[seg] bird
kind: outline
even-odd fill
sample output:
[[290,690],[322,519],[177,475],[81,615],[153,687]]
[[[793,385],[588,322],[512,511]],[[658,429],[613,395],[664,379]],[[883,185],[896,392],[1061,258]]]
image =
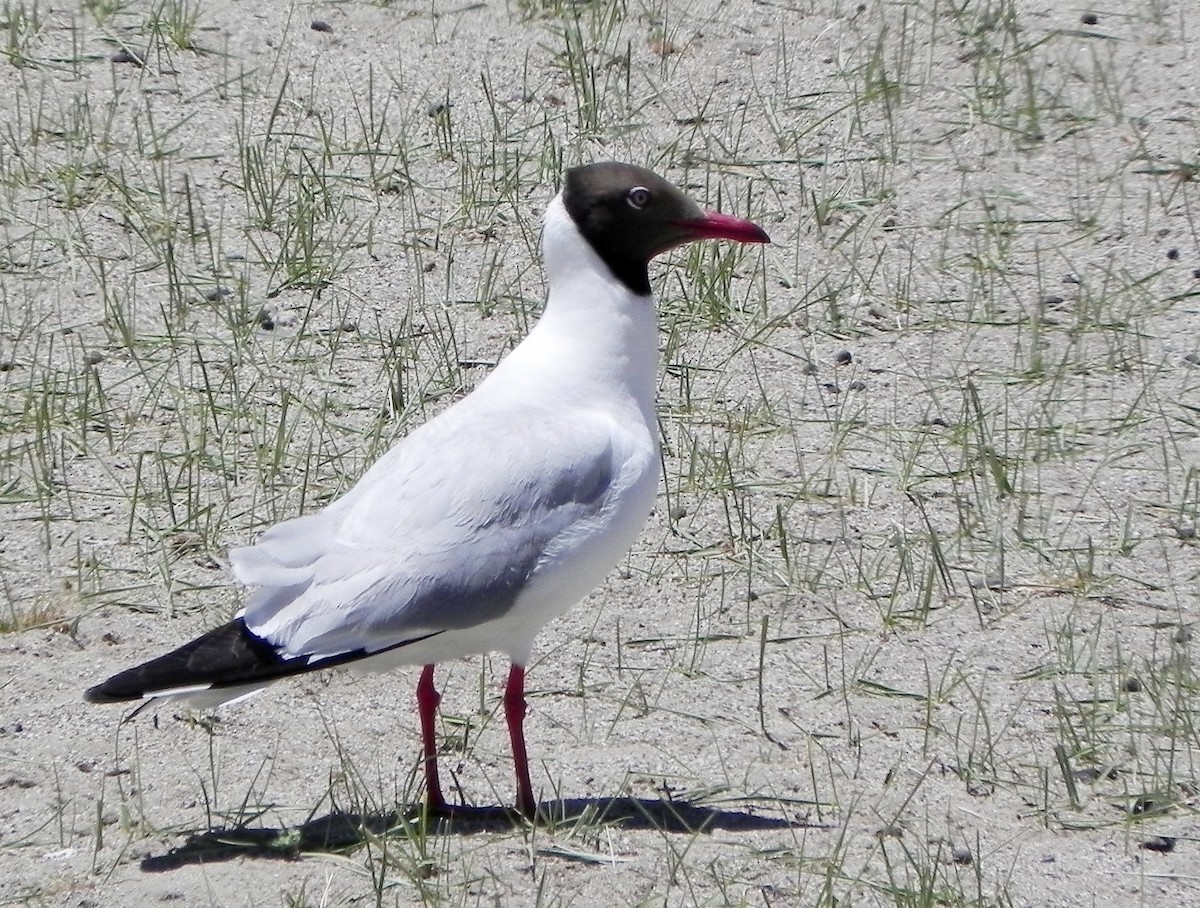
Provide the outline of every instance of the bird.
[[102,703],[175,699],[200,709],[243,699],[282,678],[343,665],[373,672],[420,665],[416,696],[421,736],[426,812],[452,814],[438,779],[436,720],[440,696],[433,677],[438,662],[495,652],[511,661],[502,699],[516,778],[516,810],[529,819],[537,816],[524,732],[526,667],[540,628],[593,591],[628,552],[653,511],[660,474],[656,396],[658,361],[657,319],[648,271],[652,258],[694,240],[723,239],[747,244],[770,243],[767,232],[749,220],[702,208],[677,187],[649,170],[628,163],[605,161],[570,168],[543,215],[542,252],[548,288],[544,310],[531,330],[472,392],[395,442],[352,487],[321,510],[275,523],[251,544],[228,551],[232,573],[249,594],[232,620],[165,654],[117,674],[85,691],[86,701]]

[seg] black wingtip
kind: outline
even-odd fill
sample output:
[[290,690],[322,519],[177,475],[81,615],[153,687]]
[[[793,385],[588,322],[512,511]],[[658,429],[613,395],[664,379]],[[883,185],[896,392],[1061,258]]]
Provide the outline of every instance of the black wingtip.
[[212,630],[169,653],[121,672],[88,689],[83,696],[87,702],[105,704],[137,700],[178,689],[230,686],[260,679],[269,680],[284,673],[285,660],[280,659],[271,645],[251,632],[240,617]]
[[[84,698],[89,703],[108,704],[228,688],[264,685],[290,675],[347,664],[387,651],[381,650],[370,652],[360,649],[314,659],[309,656],[282,657],[273,645],[247,628],[242,618],[237,618],[164,655],[119,673],[85,691]],[[438,635],[444,631],[435,631],[392,644],[387,650],[397,650]]]
[[138,699],[134,696],[123,696],[109,690],[109,683],[114,679],[110,679],[100,684],[89,688],[84,694],[84,701],[97,704],[109,704],[119,702],[125,702],[132,699]]

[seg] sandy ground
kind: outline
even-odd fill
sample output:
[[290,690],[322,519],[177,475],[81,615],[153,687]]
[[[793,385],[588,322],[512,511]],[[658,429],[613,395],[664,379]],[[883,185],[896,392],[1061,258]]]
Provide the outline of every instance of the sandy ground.
[[[1136,3],[1112,12],[1034,3],[665,3],[654,5],[223,3],[69,7],[9,8],[0,217],[4,456],[0,478],[0,571],[8,614],[0,655],[0,903],[62,905],[1200,905],[1196,520],[1200,513],[1199,72],[1187,3]],[[527,726],[536,787],[552,822],[533,828],[502,813],[514,796],[499,699],[504,662],[474,659],[442,668],[445,767],[462,802],[490,809],[467,820],[425,826],[407,810],[418,797],[413,671],[371,677],[331,674],[290,681],[212,718],[160,707],[123,724],[121,710],[84,705],[83,688],[226,619],[241,596],[222,566],[225,548],[344,489],[388,442],[465,391],[523,333],[541,298],[535,223],[564,165],[602,158],[634,159],[679,181],[704,203],[756,218],[775,239],[769,250],[681,252],[654,272],[663,315],[664,498],[626,564],[538,641]],[[326,279],[295,265],[310,246]]]

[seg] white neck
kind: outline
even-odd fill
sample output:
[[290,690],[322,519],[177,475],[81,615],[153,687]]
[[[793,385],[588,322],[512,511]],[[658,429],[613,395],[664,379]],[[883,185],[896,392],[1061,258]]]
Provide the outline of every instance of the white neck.
[[633,293],[617,279],[581,235],[566,210],[559,195],[551,202],[544,217],[543,250],[549,293],[544,313],[527,338],[513,351],[497,371],[511,361],[537,361],[545,380],[559,382],[563,390],[571,389],[586,397],[598,387],[634,400],[648,425],[654,426],[654,402],[657,379],[657,327],[653,299]]

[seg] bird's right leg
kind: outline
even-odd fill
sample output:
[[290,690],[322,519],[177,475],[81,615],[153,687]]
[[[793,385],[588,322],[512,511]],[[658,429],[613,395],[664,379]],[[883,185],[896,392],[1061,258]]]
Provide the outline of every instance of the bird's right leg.
[[446,813],[447,805],[441,790],[437,763],[438,749],[436,737],[436,716],[441,697],[434,685],[434,664],[429,664],[424,666],[417,688],[417,699],[422,736],[424,769],[426,788],[426,809],[432,813]]

